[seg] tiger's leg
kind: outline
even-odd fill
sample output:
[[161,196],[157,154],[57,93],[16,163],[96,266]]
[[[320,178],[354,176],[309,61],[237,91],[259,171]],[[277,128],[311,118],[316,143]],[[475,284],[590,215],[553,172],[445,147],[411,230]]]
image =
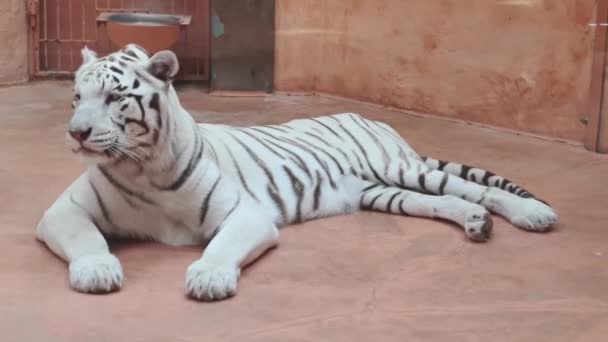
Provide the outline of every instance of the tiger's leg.
[[437,195],[453,195],[483,206],[489,210],[504,217],[517,227],[530,231],[545,232],[551,229],[552,224],[556,222],[557,216],[551,207],[533,198],[523,198],[499,188],[481,185],[439,170],[430,170],[425,164],[424,168],[411,168],[402,174],[403,186]]
[[208,244],[201,258],[190,265],[187,270],[185,289],[186,295],[195,299],[206,301],[219,300],[234,296],[237,291],[238,280],[240,276],[241,269],[255,260],[267,250],[277,245],[279,231],[272,221],[259,215],[249,208],[236,208],[241,212],[235,212]]
[[486,209],[481,206],[451,195],[439,196],[427,195],[395,187],[391,187],[375,184],[369,186],[362,191],[360,202],[362,209],[379,211],[406,215],[445,219],[458,224],[463,227],[466,235],[470,240],[482,242],[489,239],[493,224],[492,218]]
[[69,263],[69,280],[71,287],[80,292],[89,292],[93,293],[108,292],[119,289],[123,282],[123,272],[119,260],[110,252],[106,241],[85,210],[74,203],[67,194],[58,199],[46,212],[37,227],[37,238],[48,246],[58,256]]

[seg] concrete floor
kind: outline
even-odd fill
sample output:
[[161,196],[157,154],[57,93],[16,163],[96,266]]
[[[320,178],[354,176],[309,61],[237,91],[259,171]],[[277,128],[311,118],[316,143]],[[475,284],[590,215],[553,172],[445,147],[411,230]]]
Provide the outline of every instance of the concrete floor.
[[372,213],[318,220],[282,230],[281,245],[244,272],[236,299],[210,304],[189,301],[181,295],[185,268],[202,253],[198,248],[172,248],[152,243],[115,243],[112,248],[122,262],[127,279],[123,291],[109,295],[83,295],[68,289],[66,265],[33,238],[35,226],[43,211],[83,169],[63,143],[64,127],[70,116],[70,82],[39,82],[24,86],[0,88],[0,285],[0,341],[373,341],[607,341],[608,333],[608,188],[602,180],[608,177],[608,158],[568,145],[434,119],[415,117],[354,103],[318,97],[222,98],[208,96],[193,87],[180,91],[183,103],[199,121],[239,124],[276,123],[294,118],[348,111],[354,111],[395,126],[422,154],[474,164],[505,175],[552,203],[561,217],[555,232],[545,235],[522,232],[500,218],[495,219],[493,240],[485,244],[468,243],[460,229],[444,222]]

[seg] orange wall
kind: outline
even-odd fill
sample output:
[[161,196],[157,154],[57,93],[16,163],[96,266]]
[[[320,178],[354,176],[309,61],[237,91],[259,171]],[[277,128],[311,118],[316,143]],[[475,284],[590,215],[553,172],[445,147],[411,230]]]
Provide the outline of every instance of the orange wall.
[[338,1],[316,0],[276,0],[277,26],[275,85],[278,91],[318,91],[390,106],[561,138],[582,141],[585,127],[578,120],[585,114],[591,66],[593,31],[588,25],[593,19],[595,0],[348,0]]
[[0,84],[11,84],[26,81],[28,78],[28,56],[27,33],[25,0],[0,0]]

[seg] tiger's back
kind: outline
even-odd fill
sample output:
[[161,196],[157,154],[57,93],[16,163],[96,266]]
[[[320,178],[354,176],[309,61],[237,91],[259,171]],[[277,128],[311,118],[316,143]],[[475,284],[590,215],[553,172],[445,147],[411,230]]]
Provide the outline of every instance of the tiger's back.
[[383,124],[365,119],[353,112],[309,119],[298,119],[279,125],[236,127],[220,125],[200,124],[201,131],[206,140],[210,144],[221,171],[239,185],[243,192],[272,213],[276,223],[282,225],[319,217],[347,213],[358,210],[361,190],[375,177],[373,172],[385,174],[391,166],[402,162],[401,158],[410,158],[412,162],[424,164],[405,142]]

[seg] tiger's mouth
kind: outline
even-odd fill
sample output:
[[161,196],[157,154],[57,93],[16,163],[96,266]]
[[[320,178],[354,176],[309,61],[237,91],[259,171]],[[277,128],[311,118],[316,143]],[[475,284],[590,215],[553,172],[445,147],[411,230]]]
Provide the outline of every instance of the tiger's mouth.
[[80,145],[80,146],[76,148],[72,148],[72,152],[76,154],[81,154],[85,156],[102,156],[111,157],[112,155],[109,148],[100,151],[94,150],[82,145]]

